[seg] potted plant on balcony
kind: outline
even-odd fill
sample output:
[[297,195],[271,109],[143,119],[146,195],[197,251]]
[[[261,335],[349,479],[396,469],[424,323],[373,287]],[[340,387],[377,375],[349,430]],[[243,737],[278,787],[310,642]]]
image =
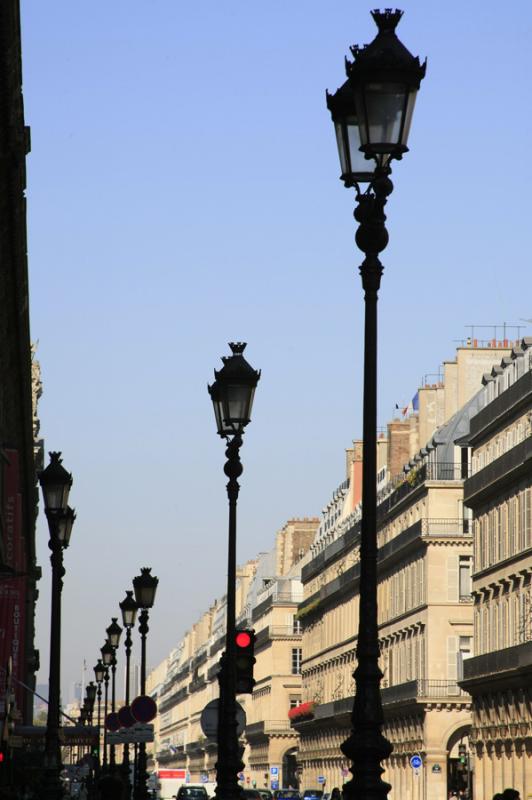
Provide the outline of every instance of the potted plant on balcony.
[[311,701],[302,703],[298,706],[290,709],[288,712],[288,717],[292,723],[296,723],[312,719],[313,718],[316,705],[316,701]]

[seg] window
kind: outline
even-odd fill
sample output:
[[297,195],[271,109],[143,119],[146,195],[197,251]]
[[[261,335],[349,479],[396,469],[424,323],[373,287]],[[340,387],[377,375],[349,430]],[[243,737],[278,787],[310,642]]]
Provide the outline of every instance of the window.
[[301,697],[291,696],[289,701],[290,705],[290,709],[292,709],[300,706],[302,701],[301,702]]
[[465,636],[459,636],[459,645],[457,655],[457,676],[458,680],[463,679],[463,664],[464,660],[470,657],[472,653],[471,652],[472,638]]
[[301,674],[302,650],[302,648],[293,648],[291,652],[292,653],[291,660],[291,670],[292,674]]
[[293,619],[292,626],[292,630],[293,634],[301,634],[302,632],[302,624],[300,620],[294,617]]
[[472,587],[472,556],[459,556],[459,596],[460,600],[470,599]]

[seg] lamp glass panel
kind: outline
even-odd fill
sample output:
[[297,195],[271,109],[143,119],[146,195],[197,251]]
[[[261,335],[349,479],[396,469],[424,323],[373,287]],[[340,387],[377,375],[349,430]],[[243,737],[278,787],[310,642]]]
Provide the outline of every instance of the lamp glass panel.
[[349,167],[346,156],[346,150],[344,142],[344,125],[340,121],[335,121],[335,130],[342,175],[347,174]]
[[403,128],[403,120],[405,108],[405,98],[408,92],[406,87],[402,84],[371,83],[364,86],[367,132],[367,145],[371,148],[375,148],[376,152],[389,152],[401,143],[401,135]]
[[68,510],[57,520],[57,533],[59,541],[64,548],[68,547],[72,530],[74,518],[72,514],[68,514]]
[[46,509],[52,511],[65,510],[67,506],[70,489],[70,486],[63,483],[58,483],[56,484],[49,484],[42,487],[43,495]]
[[401,140],[401,145],[407,146],[414,109],[417,96],[417,90],[410,90],[408,94],[406,108],[405,118]]
[[223,404],[220,399],[213,400],[213,405],[215,416],[216,423],[218,431],[221,435],[223,433],[225,428],[223,419],[224,415],[223,408]]
[[230,425],[235,432],[240,432],[245,425],[249,422],[254,393],[254,388],[244,384],[230,384],[225,392],[224,415],[224,426]]

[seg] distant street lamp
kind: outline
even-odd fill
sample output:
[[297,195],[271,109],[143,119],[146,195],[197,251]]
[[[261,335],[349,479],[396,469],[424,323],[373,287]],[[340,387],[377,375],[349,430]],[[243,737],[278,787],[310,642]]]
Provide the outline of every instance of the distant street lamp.
[[[342,787],[345,800],[385,800],[391,786],[382,780],[382,761],[389,757],[393,747],[381,731],[384,722],[380,689],[382,674],[378,664],[379,652],[377,605],[377,503],[376,491],[377,403],[377,300],[383,268],[378,255],[388,244],[384,207],[393,188],[390,165],[392,159],[400,159],[407,150],[407,143],[416,95],[426,70],[396,37],[395,29],[402,15],[400,10],[371,11],[379,32],[369,46],[351,48],[355,61],[346,63],[347,81],[333,96],[327,94],[327,102],[335,127],[342,173],[341,177],[347,187],[355,186],[357,203],[355,218],[359,224],[355,241],[366,256],[360,268],[365,298],[363,437],[363,476],[360,563],[360,596],[355,699],[352,717],[352,734],[342,745],[341,750],[353,763],[353,778]],[[361,182],[370,184],[363,194],[360,188]]]
[[100,755],[101,731],[101,702],[102,692],[101,685],[104,680],[106,669],[101,660],[98,661],[94,668],[95,678],[97,686],[97,717],[98,739],[98,764],[97,768],[99,772],[101,760]]
[[39,479],[43,496],[50,537],[48,545],[51,551],[52,579],[51,606],[50,650],[49,692],[45,748],[45,771],[42,797],[46,800],[59,800],[63,795],[60,773],[62,768],[59,733],[60,725],[60,675],[61,653],[61,597],[64,572],[63,563],[63,552],[68,546],[76,512],[68,506],[69,491],[72,485],[72,475],[65,470],[61,461],[61,452],[50,452],[50,464],[41,472]]
[[[151,568],[141,568],[141,574],[133,579],[133,584],[136,604],[141,610],[139,617],[139,632],[141,636],[141,695],[145,695],[146,691],[146,642],[148,630],[149,610],[153,607],[159,578],[151,575]],[[142,741],[139,745],[135,791],[135,800],[147,800],[148,796],[146,762],[146,744]]]
[[[109,643],[113,649],[113,657],[111,663],[111,671],[112,675],[111,684],[111,692],[112,696],[111,703],[111,710],[113,714],[116,712],[116,670],[117,662],[116,655],[120,640],[122,629],[118,623],[116,618],[112,618],[112,623],[107,627],[106,631]],[[111,769],[115,768],[115,745],[113,742],[110,747],[110,761]]]
[[236,705],[236,659],[235,636],[236,620],[235,599],[236,573],[236,517],[239,488],[238,480],[243,470],[239,454],[244,429],[250,421],[255,389],[260,378],[260,371],[255,371],[243,357],[246,343],[229,343],[233,355],[222,358],[224,366],[219,372],[215,371],[215,383],[208,387],[213,404],[218,434],[227,441],[225,473],[229,479],[227,486],[229,505],[226,642],[225,655],[219,675],[220,693],[218,727],[218,757],[216,765],[217,778],[216,795],[219,800],[240,800],[241,790],[238,781],[238,774],[242,768],[237,730]]
[[[122,621],[126,631],[125,643],[126,659],[125,690],[125,705],[129,710],[130,702],[130,660],[132,645],[131,631],[135,624],[138,607],[136,602],[133,597],[133,592],[128,590],[124,599],[119,605],[122,615]],[[130,795],[130,777],[129,744],[125,742],[123,750],[123,758],[122,769],[123,775],[126,785],[126,792],[128,799]]]
[[105,769],[108,763],[107,742],[107,726],[108,704],[109,672],[114,656],[114,651],[108,640],[106,641],[100,650],[105,669],[104,680],[105,687],[104,692],[104,740],[103,765]]

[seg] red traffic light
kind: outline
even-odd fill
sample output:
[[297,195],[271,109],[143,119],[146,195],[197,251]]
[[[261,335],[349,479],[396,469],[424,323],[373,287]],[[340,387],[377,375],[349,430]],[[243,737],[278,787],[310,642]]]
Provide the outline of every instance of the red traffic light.
[[251,642],[251,637],[249,633],[245,631],[237,632],[235,640],[237,647],[246,648],[250,646]]

